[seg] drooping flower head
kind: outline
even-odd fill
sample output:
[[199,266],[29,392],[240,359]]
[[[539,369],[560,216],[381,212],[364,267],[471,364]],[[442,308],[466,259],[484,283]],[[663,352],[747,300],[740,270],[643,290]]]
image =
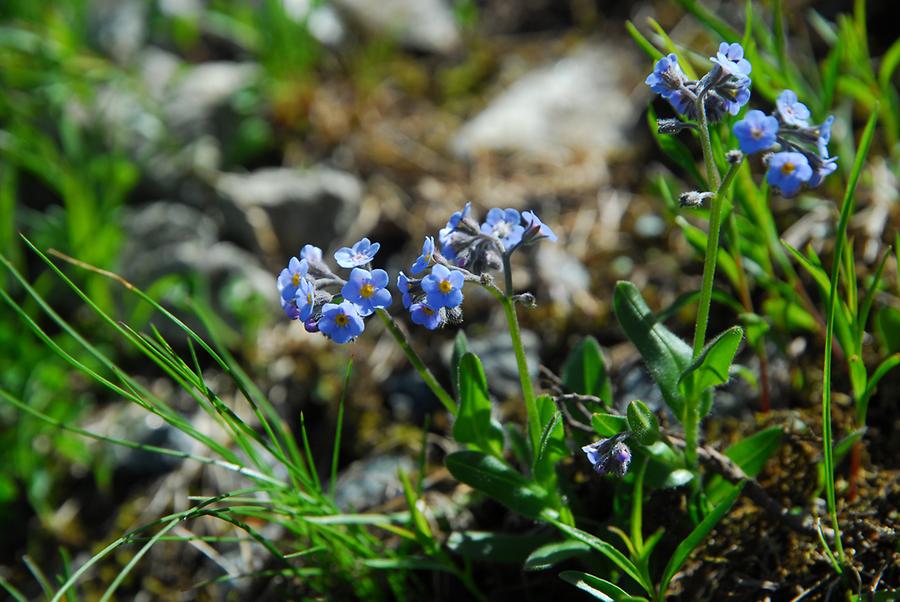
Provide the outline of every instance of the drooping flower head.
[[358,311],[357,306],[349,301],[345,300],[339,304],[328,303],[323,306],[322,314],[317,324],[319,330],[335,343],[344,344],[359,336],[364,331],[364,322]]
[[493,208],[488,211],[485,222],[480,225],[481,232],[495,237],[501,241],[505,250],[509,250],[520,242],[525,228],[520,224],[521,218],[517,210],[510,208],[503,210],[497,208]]
[[738,140],[741,149],[744,153],[749,154],[769,149],[775,144],[778,127],[778,120],[772,116],[767,116],[760,110],[751,110],[746,114],[745,118],[735,123],[733,131]]
[[776,100],[776,115],[786,124],[799,127],[808,127],[808,120],[810,116],[810,112],[806,105],[798,101],[797,95],[791,90],[784,90]]
[[678,92],[683,89],[688,80],[686,75],[681,68],[676,55],[673,53],[663,57],[656,62],[653,72],[646,78],[645,82],[651,89],[662,97],[668,99],[674,93]]
[[463,299],[462,289],[464,282],[464,277],[462,273],[456,270],[450,270],[441,264],[437,264],[432,268],[432,272],[422,280],[422,287],[426,295],[426,303],[431,309],[452,308],[460,305]]
[[424,326],[430,330],[434,330],[440,326],[442,321],[442,309],[434,309],[426,303],[414,303],[410,308],[411,318],[414,323]]
[[301,259],[306,259],[310,263],[319,262],[323,262],[323,254],[322,249],[313,245],[307,244],[303,246],[300,255]]
[[429,267],[434,261],[434,255],[435,247],[434,238],[430,236],[426,236],[424,240],[421,253],[412,266],[411,271],[412,275],[416,276]]
[[522,218],[524,226],[524,231],[522,237],[522,245],[530,244],[546,238],[552,242],[557,242],[557,237],[550,227],[543,223],[534,212],[528,211],[522,212]]
[[624,442],[629,433],[622,433],[613,437],[601,440],[581,448],[597,474],[602,475],[613,473],[620,477],[624,477],[628,470],[632,457],[630,447]]
[[805,154],[797,152],[779,152],[769,156],[768,165],[767,180],[769,184],[779,189],[782,195],[786,197],[793,197],[798,193],[803,184],[808,182],[814,173]]
[[392,300],[390,291],[386,288],[389,280],[387,272],[381,269],[376,269],[370,272],[361,268],[354,268],[347,282],[343,287],[341,292],[343,297],[357,306],[359,315],[364,317],[373,314],[375,309],[388,307]]
[[351,247],[344,247],[335,252],[334,257],[340,267],[347,268],[351,268],[363,266],[370,263],[380,248],[380,243],[371,243],[368,238],[363,238]]

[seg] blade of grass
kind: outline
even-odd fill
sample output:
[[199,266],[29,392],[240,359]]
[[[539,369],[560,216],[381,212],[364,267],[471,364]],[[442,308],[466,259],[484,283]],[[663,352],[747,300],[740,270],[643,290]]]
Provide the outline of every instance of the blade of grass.
[[832,340],[834,335],[835,317],[838,303],[837,290],[841,259],[849,221],[855,206],[855,190],[873,138],[878,118],[878,110],[871,113],[861,138],[842,204],[835,242],[835,247],[828,301],[828,313],[826,321],[826,340],[823,372],[822,417],[825,481],[828,507],[835,535],[834,540],[840,562],[845,563],[845,557],[837,515],[834,475],[833,442],[831,416],[831,400]]
[[348,362],[345,374],[344,385],[338,407],[338,413],[336,423],[330,475],[330,479],[329,496],[334,497],[336,485],[342,433],[346,394],[349,386],[352,368],[352,359]]

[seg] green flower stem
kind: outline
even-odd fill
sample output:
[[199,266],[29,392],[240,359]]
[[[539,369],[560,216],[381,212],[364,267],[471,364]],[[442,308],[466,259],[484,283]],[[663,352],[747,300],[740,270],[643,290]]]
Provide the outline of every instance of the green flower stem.
[[[697,97],[696,105],[700,124],[699,133],[709,185],[715,192],[711,202],[708,236],[693,345],[693,359],[697,360],[705,344],[719,245],[719,237],[726,190],[734,178],[742,161],[737,161],[731,164],[724,181],[721,178],[713,156],[708,121],[705,109],[705,91]],[[699,408],[701,392],[693,392],[685,401],[683,425],[685,429],[686,457],[689,466],[697,466],[697,451],[700,416]]]
[[379,308],[376,312],[390,333],[394,338],[424,382],[438,399],[451,414],[456,415],[458,411],[457,404],[444,387],[440,384],[409,343],[406,336],[395,321],[386,310]]
[[503,259],[504,276],[505,284],[507,290],[505,294],[493,283],[493,279],[486,280],[482,277],[478,280],[482,287],[498,300],[503,308],[511,338],[527,415],[529,437],[533,450],[537,450],[540,440],[542,430],[535,397],[528,369],[527,362],[516,312],[516,304],[512,297],[513,293],[509,257],[504,254]]
[[527,415],[528,427],[533,450],[537,453],[539,443],[542,430],[534,393],[528,369],[527,362],[516,313],[515,303],[511,297],[504,296],[501,301],[507,321],[514,351]]

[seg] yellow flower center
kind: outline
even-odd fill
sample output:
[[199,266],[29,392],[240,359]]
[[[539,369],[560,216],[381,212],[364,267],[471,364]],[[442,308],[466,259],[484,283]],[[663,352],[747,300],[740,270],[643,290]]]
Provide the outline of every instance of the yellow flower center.
[[422,311],[428,315],[433,315],[435,312],[430,307],[422,305]]
[[753,128],[752,130],[751,128],[751,136],[755,139],[759,139],[761,138],[763,134],[762,130],[761,130],[757,128]]
[[292,277],[292,280],[293,286],[298,286],[301,278],[301,274],[299,273],[294,273]]
[[796,167],[793,163],[789,162],[785,162],[781,168],[782,174],[787,176],[791,174],[795,171]]
[[335,318],[335,324],[340,327],[345,327],[349,323],[349,319],[347,315],[343,314],[338,314]]
[[364,298],[369,298],[373,296],[375,292],[375,287],[370,283],[366,283],[361,287],[360,291],[360,295]]
[[442,280],[439,284],[439,289],[441,293],[446,294],[450,293],[453,289],[453,285],[451,284],[449,280]]

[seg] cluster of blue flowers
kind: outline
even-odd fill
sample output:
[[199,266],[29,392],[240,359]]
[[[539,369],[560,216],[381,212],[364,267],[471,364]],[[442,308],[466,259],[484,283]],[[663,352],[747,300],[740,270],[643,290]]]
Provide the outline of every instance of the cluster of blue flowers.
[[810,111],[791,90],[785,90],[777,97],[775,114],[769,116],[758,110],[750,110],[743,119],[735,123],[733,131],[743,152],[749,154],[770,150],[778,144],[780,150],[765,157],[768,166],[767,177],[769,184],[779,189],[783,196],[791,197],[797,194],[804,185],[811,189],[819,186],[826,177],[837,169],[837,157],[829,157],[828,147],[834,117],[830,116],[820,125],[809,125]]
[[[749,154],[771,150],[778,145],[777,151],[764,157],[768,167],[767,181],[785,197],[795,196],[803,186],[814,189],[837,168],[837,157],[829,157],[827,146],[830,140],[833,115],[820,125],[809,125],[810,111],[791,90],[786,90],[777,98],[775,114],[769,116],[758,110],[750,110],[733,128],[742,152]],[[744,57],[744,51],[740,44],[722,42],[719,47],[717,55],[711,58],[714,67],[700,80],[689,80],[683,71],[675,54],[670,54],[658,60],[645,82],[655,92],[669,101],[676,111],[690,119],[697,119],[697,99],[704,95],[704,105],[709,122],[719,121],[725,114],[737,115],[750,98],[751,65]],[[660,133],[673,134],[696,126],[689,123],[668,119],[660,121]]]
[[[280,294],[281,305],[288,318],[301,320],[308,332],[320,332],[336,343],[344,344],[358,337],[364,331],[364,318],[373,314],[376,309],[389,307],[393,298],[387,287],[389,279],[385,270],[371,268],[370,264],[380,247],[380,243],[371,243],[366,237],[350,247],[344,247],[333,255],[339,267],[352,270],[346,280],[335,274],[323,260],[322,250],[312,245],[304,245],[299,258],[293,256],[277,278],[277,288]],[[337,294],[327,291],[328,287],[341,289]]]
[[679,64],[677,56],[673,53],[658,60],[653,71],[644,82],[655,92],[667,100],[677,112],[691,119],[697,119],[697,99],[705,93],[703,105],[709,122],[717,122],[727,113],[735,116],[749,100],[751,80],[749,76],[751,65],[744,57],[744,50],[739,43],[728,44],[724,42],[720,44],[716,57],[709,57],[713,64],[711,70],[699,80],[689,80]]
[[[467,203],[463,209],[454,213],[438,235],[438,248],[433,237],[425,237],[421,253],[411,267],[411,277],[400,271],[397,284],[402,296],[403,306],[410,311],[412,321],[431,330],[448,323],[459,323],[462,319],[461,305],[463,298],[462,289],[468,275],[472,279],[489,270],[497,270],[504,266],[504,256],[508,258],[517,249],[544,239],[556,241],[557,237],[533,212],[494,208],[489,210],[484,222],[480,223],[471,216],[471,203]],[[430,268],[430,273],[422,278],[418,276]]]
[[[532,212],[519,212],[513,209],[490,209],[483,224],[470,217],[471,203],[467,203],[463,210],[455,212],[438,236],[438,248],[433,237],[425,237],[421,254],[411,266],[412,278],[400,271],[397,281],[404,307],[410,311],[412,322],[433,330],[445,324],[461,322],[462,318],[463,285],[467,279],[476,280],[486,269],[500,269],[516,249],[544,239],[556,241],[556,235]],[[364,238],[351,247],[345,247],[335,252],[334,258],[339,267],[352,270],[346,280],[334,273],[323,260],[322,250],[312,245],[305,245],[298,257],[292,257],[276,280],[283,310],[288,318],[302,321],[308,332],[320,332],[338,344],[348,343],[363,333],[364,319],[379,309],[387,308],[392,302],[388,275],[384,270],[371,268],[371,262],[381,246]]]

